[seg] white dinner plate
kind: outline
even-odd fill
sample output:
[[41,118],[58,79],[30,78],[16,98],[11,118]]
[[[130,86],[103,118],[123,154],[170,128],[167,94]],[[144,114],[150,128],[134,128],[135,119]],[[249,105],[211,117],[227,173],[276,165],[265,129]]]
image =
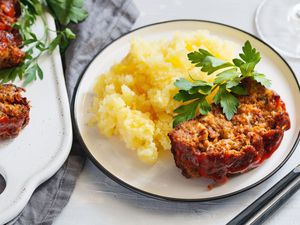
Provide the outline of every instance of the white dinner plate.
[[[179,20],[154,24],[139,28],[121,37],[102,50],[89,65],[78,84],[73,100],[73,117],[77,133],[87,153],[96,166],[112,179],[128,188],[145,195],[161,199],[184,201],[199,201],[215,199],[229,196],[249,189],[264,181],[282,167],[294,151],[299,140],[300,116],[300,94],[299,85],[294,73],[282,57],[268,45],[251,34],[227,25],[207,21],[189,20]],[[175,165],[171,153],[151,167],[145,165],[138,160],[134,152],[126,148],[124,143],[120,141],[116,137],[108,138],[100,135],[96,127],[87,127],[87,122],[90,117],[89,111],[93,94],[93,87],[97,78],[111,67],[115,63],[121,60],[129,51],[131,37],[140,37],[147,40],[152,40],[172,37],[176,31],[194,31],[201,29],[208,30],[212,34],[237,43],[239,50],[247,39],[261,52],[262,59],[259,65],[259,71],[263,71],[272,81],[272,87],[281,97],[285,103],[291,119],[291,129],[286,132],[280,146],[270,159],[266,160],[261,166],[246,173],[230,178],[228,182],[209,191],[207,185],[212,181],[202,178],[188,179],[181,175],[180,171]]]

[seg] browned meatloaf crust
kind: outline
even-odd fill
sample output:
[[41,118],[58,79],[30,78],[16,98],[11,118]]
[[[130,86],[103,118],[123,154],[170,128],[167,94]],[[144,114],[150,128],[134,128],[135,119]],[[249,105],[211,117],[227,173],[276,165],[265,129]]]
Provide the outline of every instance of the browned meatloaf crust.
[[0,69],[12,67],[17,65],[23,61],[25,54],[20,48],[22,44],[22,40],[21,36],[18,31],[11,26],[15,23],[20,15],[20,6],[18,0],[0,0]]
[[229,122],[224,116],[219,106],[213,105],[212,111],[205,116],[200,116],[194,119],[181,123],[169,133],[172,147],[171,149],[177,166],[182,170],[182,174],[187,177],[205,177],[214,179],[218,183],[224,183],[227,179],[228,175],[243,173],[251,169],[256,167],[272,155],[272,154],[279,146],[283,137],[284,132],[290,128],[290,120],[283,101],[274,91],[265,88],[259,84],[251,80],[246,80],[243,84],[248,90],[249,95],[238,97],[240,103],[237,114]]
[[0,85],[0,137],[1,139],[13,137],[17,136],[21,129],[27,125],[29,121],[29,115],[30,107],[28,102],[26,98],[21,96],[21,92],[25,90],[16,86],[11,84],[7,84],[3,85]]

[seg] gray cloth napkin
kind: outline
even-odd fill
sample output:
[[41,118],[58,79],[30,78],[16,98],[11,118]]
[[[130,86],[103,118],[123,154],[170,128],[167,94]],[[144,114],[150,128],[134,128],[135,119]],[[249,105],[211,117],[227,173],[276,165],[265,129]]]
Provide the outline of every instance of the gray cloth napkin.
[[[64,61],[65,75],[68,92],[70,99],[73,93],[77,80],[84,71],[87,65],[102,48],[116,38],[130,30],[138,15],[138,12],[131,0],[85,0],[85,9],[89,12],[89,16],[84,22],[71,26],[72,30],[77,34],[77,39],[71,43],[65,54]],[[80,173],[84,165],[85,157],[78,142],[75,135],[71,153],[67,160],[59,171],[51,178],[37,188],[26,207],[15,219],[8,223],[8,225],[50,225],[53,221],[60,213],[67,203],[74,188],[76,180]]]

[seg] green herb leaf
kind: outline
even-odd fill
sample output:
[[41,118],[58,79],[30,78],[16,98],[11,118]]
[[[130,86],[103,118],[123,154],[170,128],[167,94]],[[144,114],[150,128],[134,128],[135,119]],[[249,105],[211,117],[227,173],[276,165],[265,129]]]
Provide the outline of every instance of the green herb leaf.
[[204,59],[202,63],[202,67],[201,71],[206,72],[207,72],[209,76],[212,73],[220,69],[226,68],[227,67],[231,67],[232,65],[232,64],[227,62],[223,62],[223,61],[211,56],[209,56],[205,58]]
[[184,102],[199,98],[202,98],[203,96],[203,95],[199,93],[191,94],[187,92],[189,91],[180,90],[179,93],[178,93],[173,97],[174,99],[175,100]]
[[[174,113],[178,114],[174,117],[173,123],[173,127],[177,126],[180,123],[184,121],[189,120],[195,117],[198,107],[200,107],[199,110],[199,111],[201,115],[206,115],[210,110],[211,112],[211,107],[209,103],[207,101],[204,95],[198,95],[197,98],[197,100],[195,100],[189,103],[190,104],[183,105],[175,109],[174,112]],[[185,91],[180,91],[183,92]]]
[[234,60],[233,58],[233,62],[235,66],[239,67],[243,64],[245,63],[240,59],[236,58]]
[[256,51],[256,49],[252,47],[250,42],[247,40],[244,45],[242,49],[243,51],[244,52],[238,55],[243,59],[245,63],[250,63],[252,62],[256,64],[260,61],[261,57],[260,58],[260,53]]
[[261,60],[260,53],[253,48],[249,41],[246,41],[242,49],[243,53],[239,54],[240,58],[233,59],[233,63],[223,61],[214,57],[209,51],[202,49],[189,53],[188,56],[189,60],[197,67],[201,67],[201,71],[206,72],[208,75],[222,69],[217,75],[212,85],[204,81],[198,80],[189,81],[183,78],[176,81],[174,85],[179,88],[179,92],[174,97],[175,100],[185,102],[193,100],[193,102],[177,108],[174,112],[177,114],[174,118],[174,125],[194,117],[197,113],[197,108],[199,105],[199,112],[203,115],[207,114],[212,109],[205,97],[216,90],[217,90],[213,100],[214,103],[221,106],[223,112],[228,120],[232,119],[232,118],[237,111],[239,104],[239,99],[234,95],[248,95],[247,91],[241,84],[242,80],[246,78],[255,80],[266,87],[270,87],[271,83],[263,74],[255,72],[255,66]]
[[193,94],[200,93],[206,95],[211,92],[210,91],[212,86],[213,85],[209,83],[204,81],[197,81],[193,82],[193,83],[189,81],[184,78],[180,78],[175,81],[174,85],[180,89],[181,90],[189,91],[188,92],[189,94]]
[[181,79],[177,79],[174,84],[177,87],[181,90],[190,90],[194,85],[193,83],[189,81],[184,78],[179,78]]
[[200,114],[202,115],[204,115],[209,114],[207,113],[211,111],[211,107],[207,100],[205,99],[207,98],[203,98],[199,103],[200,109]]
[[68,39],[72,40],[76,38],[76,36],[71,29],[67,28],[63,31],[67,39]]
[[174,100],[179,101],[185,102],[186,101],[191,100],[190,95],[187,91],[181,90],[173,97]]
[[21,3],[27,6],[27,10],[31,13],[28,15],[41,15],[43,13],[42,6],[39,0],[20,0]]
[[233,69],[226,70],[217,75],[215,80],[214,83],[217,84],[218,84],[232,80],[234,80],[234,79],[239,77],[240,75],[240,74],[237,70],[237,68],[231,68]]
[[200,93],[204,95],[206,95],[210,94],[211,90],[211,85],[205,85],[203,86],[195,86],[191,88],[188,92],[190,94]]
[[224,84],[220,86],[218,91],[214,97],[215,98],[213,100],[215,104],[220,104],[222,108],[223,112],[228,120],[230,120],[237,111],[237,108],[239,104],[239,101],[234,95],[227,91],[226,86],[225,84]]
[[196,111],[198,107],[199,103],[199,100],[196,100],[191,103],[186,105],[183,105],[174,110],[175,114],[176,112],[177,114],[174,118],[173,123],[173,127],[175,127],[180,123],[184,121],[190,120],[196,116]]
[[24,78],[25,77],[24,85],[28,85],[30,83],[34,80],[36,80],[37,76],[38,65],[36,64],[31,65],[27,70],[25,70]]
[[241,77],[237,77],[233,79],[228,81],[226,85],[226,88],[229,89],[240,84],[240,83],[243,78]]
[[271,86],[271,81],[264,76],[266,75],[259,73],[254,73],[253,75],[253,79],[255,80],[267,88]]
[[187,55],[189,60],[192,62],[190,63],[196,64],[200,63],[208,56],[214,56],[206,50],[202,49],[200,49],[197,51],[192,52]]
[[239,105],[239,100],[233,95],[227,91],[225,91],[222,95],[220,101],[221,106],[223,110],[223,112],[228,120],[231,120],[233,116],[237,111],[237,109]]
[[62,39],[62,35],[60,34],[59,33],[55,39],[53,39],[53,41],[49,44],[48,49],[49,53],[52,54],[56,47],[60,44]]
[[46,0],[47,4],[52,11],[56,19],[63,25],[68,25],[70,22],[77,23],[82,21],[87,17],[88,13],[83,9],[83,5],[84,1],[82,0]]
[[[48,0],[44,1],[36,0],[20,0],[21,11],[21,15],[17,22],[12,25],[15,29],[19,30],[23,40],[22,47],[25,47],[25,56],[22,63],[12,68],[0,70],[0,82],[5,83],[10,81],[12,82],[19,77],[20,80],[24,79],[24,84],[26,85],[38,78],[43,80],[43,72],[38,63],[38,58],[46,52],[51,54],[58,45],[62,51],[68,46],[69,41],[75,38],[76,36],[68,27],[63,30],[57,30],[57,37],[48,45],[48,33],[53,31],[48,28],[44,14],[43,8],[48,5],[52,10],[53,15],[57,21],[64,21],[64,26],[70,22],[74,22],[76,23],[83,20],[87,16],[87,12],[82,8],[83,4],[83,0]],[[37,35],[31,31],[32,27],[39,17],[44,23],[44,35],[42,38],[35,36]]]
[[225,93],[226,89],[226,85],[224,84],[223,84],[219,86],[219,89],[215,95],[213,99],[213,100],[216,105],[220,104],[221,98],[224,93]]
[[252,72],[253,72],[256,65],[256,63],[254,62],[249,62],[251,63],[246,63],[242,64],[239,68],[244,77],[247,77],[252,76]]
[[230,88],[231,92],[238,95],[248,95],[248,93],[246,89],[242,86],[240,85],[236,85],[238,86],[232,86],[234,87]]
[[203,49],[199,49],[199,50],[188,54],[188,59],[197,67],[202,67],[200,71],[207,72],[209,76],[212,73],[220,69],[233,66],[234,65],[228,62],[225,62],[215,57],[210,53],[207,51]]
[[4,69],[0,70],[0,77],[1,83],[4,83],[9,81],[10,79],[11,74],[13,70],[14,69],[10,68],[8,69]]
[[38,76],[42,81],[43,77],[43,72],[38,64],[37,65],[37,72]]

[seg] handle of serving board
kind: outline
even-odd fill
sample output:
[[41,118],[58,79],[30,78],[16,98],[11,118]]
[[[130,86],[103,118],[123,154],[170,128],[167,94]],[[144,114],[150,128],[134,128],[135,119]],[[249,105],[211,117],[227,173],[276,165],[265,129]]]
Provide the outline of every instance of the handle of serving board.
[[[290,196],[298,190],[300,186],[300,182],[292,183],[300,174],[300,166],[298,166],[294,169],[278,182],[266,192],[229,222],[228,221],[227,225],[240,225],[249,224],[253,225],[260,224],[264,221],[278,209],[282,204],[288,200]],[[276,197],[281,196],[277,200]],[[248,221],[253,220],[250,222]]]
[[19,171],[13,168],[13,166],[5,163],[1,160],[0,165],[0,174],[4,177],[6,184],[4,191],[0,195],[0,224],[4,224],[12,219],[19,213],[20,213],[24,206],[24,201],[28,201],[29,197],[28,192],[24,187],[24,183],[26,182],[25,178],[19,176]]

